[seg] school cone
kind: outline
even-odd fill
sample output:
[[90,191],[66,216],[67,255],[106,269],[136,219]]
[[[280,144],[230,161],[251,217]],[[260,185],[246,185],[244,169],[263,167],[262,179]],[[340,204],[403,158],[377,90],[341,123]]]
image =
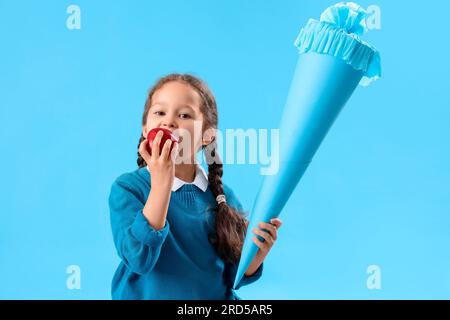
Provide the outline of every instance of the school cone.
[[[251,240],[255,235],[252,231],[261,221],[268,222],[279,215],[306,170],[318,148],[340,112],[359,84],[366,86],[381,76],[380,55],[376,49],[359,38],[367,29],[366,24],[367,12],[355,3],[339,3],[326,9],[322,14],[320,21],[310,19],[297,38],[295,44],[299,51],[299,57],[280,124],[280,142],[279,169],[276,174],[265,176],[256,197],[251,213],[242,252],[233,287],[236,288],[259,249]],[[258,235],[259,240],[264,239]]]

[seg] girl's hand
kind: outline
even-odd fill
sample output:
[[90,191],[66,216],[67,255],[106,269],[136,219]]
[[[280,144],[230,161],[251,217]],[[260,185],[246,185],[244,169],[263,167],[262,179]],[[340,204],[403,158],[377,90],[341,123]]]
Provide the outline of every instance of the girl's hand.
[[169,138],[162,147],[161,154],[160,153],[160,144],[163,132],[159,131],[153,141],[152,148],[152,155],[149,154],[146,148],[148,141],[147,139],[142,141],[139,147],[139,152],[147,164],[151,174],[151,182],[152,186],[164,186],[170,188],[173,183],[175,172],[175,160],[178,153],[178,145],[176,141],[171,153],[170,149],[172,142]]
[[[261,236],[264,240],[264,242],[258,239],[259,238],[254,236],[253,241],[259,248],[257,255],[260,255],[260,257],[263,260],[277,240],[278,229],[282,226],[282,222],[279,218],[275,218],[270,220],[271,223],[260,222],[258,225],[259,229],[257,228],[253,229],[253,233]],[[269,231],[267,232],[260,229],[262,229]]]
[[[257,270],[264,260],[276,241],[278,236],[278,229],[282,226],[282,222],[279,218],[275,218],[270,220],[271,223],[260,222],[258,225],[259,228],[256,228],[252,230],[253,233],[262,237],[264,241],[259,240],[256,236],[252,238],[253,242],[259,247],[259,249],[256,254],[250,265],[245,273],[246,276],[251,276]],[[260,229],[266,229],[269,232],[266,232]]]

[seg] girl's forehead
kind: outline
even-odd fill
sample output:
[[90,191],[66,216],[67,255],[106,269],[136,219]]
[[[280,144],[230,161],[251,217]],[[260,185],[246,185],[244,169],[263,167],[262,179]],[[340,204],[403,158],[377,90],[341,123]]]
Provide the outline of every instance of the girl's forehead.
[[161,88],[156,91],[153,96],[153,104],[157,103],[170,105],[187,104],[193,107],[198,107],[200,102],[200,97],[196,90],[190,86],[190,85],[175,81],[166,84]]

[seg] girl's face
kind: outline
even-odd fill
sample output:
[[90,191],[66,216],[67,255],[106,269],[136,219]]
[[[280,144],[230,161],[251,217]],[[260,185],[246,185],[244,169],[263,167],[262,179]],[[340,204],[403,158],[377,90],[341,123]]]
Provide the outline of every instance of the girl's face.
[[165,128],[171,131],[176,136],[180,137],[179,149],[182,154],[183,161],[194,163],[196,152],[201,148],[202,144],[210,144],[212,137],[203,136],[202,127],[203,129],[203,115],[200,109],[201,101],[200,95],[190,85],[177,81],[167,83],[153,94],[145,125],[142,128],[144,137],[147,137],[148,132],[154,128]]

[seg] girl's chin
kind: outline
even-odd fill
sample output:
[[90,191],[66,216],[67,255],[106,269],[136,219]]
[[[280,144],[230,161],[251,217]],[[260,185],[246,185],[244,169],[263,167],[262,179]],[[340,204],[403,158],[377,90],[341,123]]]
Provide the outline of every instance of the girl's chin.
[[183,165],[190,164],[196,164],[196,162],[197,162],[195,157],[183,157],[178,154],[177,159],[175,163],[176,165],[179,164]]

